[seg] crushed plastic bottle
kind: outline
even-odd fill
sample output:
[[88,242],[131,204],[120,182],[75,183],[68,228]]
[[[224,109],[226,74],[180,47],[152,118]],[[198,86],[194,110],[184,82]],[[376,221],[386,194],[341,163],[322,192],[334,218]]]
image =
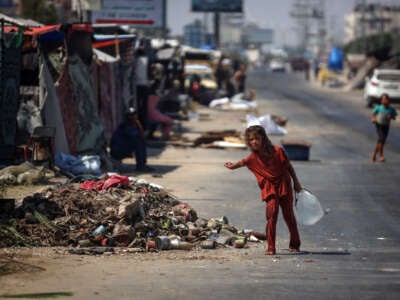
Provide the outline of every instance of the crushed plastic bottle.
[[324,215],[324,211],[318,199],[314,194],[307,190],[303,189],[298,193],[296,195],[294,210],[297,222],[304,225],[313,225],[317,223]]

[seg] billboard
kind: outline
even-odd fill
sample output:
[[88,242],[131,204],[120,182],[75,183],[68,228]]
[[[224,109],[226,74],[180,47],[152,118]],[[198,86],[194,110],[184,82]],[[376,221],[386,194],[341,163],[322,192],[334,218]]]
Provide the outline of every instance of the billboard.
[[136,27],[151,28],[163,27],[164,13],[165,8],[164,5],[164,0],[102,0],[102,9],[97,11],[92,11],[92,23],[108,23],[132,25]]
[[13,6],[13,1],[11,0],[0,0],[0,8],[9,8]]
[[243,12],[243,0],[192,0],[192,4],[191,8],[193,12]]
[[264,29],[256,28],[258,29],[246,30],[245,29],[244,36],[245,34],[244,39],[247,43],[252,43],[269,44],[273,43],[273,37],[274,31],[270,29]]

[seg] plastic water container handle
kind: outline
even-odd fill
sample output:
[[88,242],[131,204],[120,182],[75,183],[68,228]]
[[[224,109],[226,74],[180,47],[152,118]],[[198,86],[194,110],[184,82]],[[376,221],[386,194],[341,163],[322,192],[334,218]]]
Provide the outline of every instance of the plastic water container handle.
[[[295,192],[295,207],[297,207],[298,200],[297,195],[299,193]],[[300,192],[303,190],[304,190],[312,194],[312,193],[309,189],[303,188],[302,189]]]

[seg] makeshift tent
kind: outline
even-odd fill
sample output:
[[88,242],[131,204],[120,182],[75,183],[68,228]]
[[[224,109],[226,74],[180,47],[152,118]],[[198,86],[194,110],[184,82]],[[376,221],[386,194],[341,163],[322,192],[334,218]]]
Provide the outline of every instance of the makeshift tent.
[[110,140],[112,133],[117,127],[124,117],[124,113],[128,107],[136,107],[136,93],[134,55],[133,51],[136,40],[136,35],[106,35],[96,34],[94,37],[93,48],[98,62],[95,66],[94,72],[95,80],[95,89],[99,103],[101,116],[105,129],[105,136],[107,140]]

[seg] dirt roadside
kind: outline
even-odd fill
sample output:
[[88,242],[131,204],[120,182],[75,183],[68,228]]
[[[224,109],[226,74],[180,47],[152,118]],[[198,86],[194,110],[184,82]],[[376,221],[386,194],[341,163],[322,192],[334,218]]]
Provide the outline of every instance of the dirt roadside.
[[[189,251],[177,250],[163,251],[155,253],[130,253],[129,249],[123,248],[116,249],[114,254],[92,255],[72,255],[67,252],[68,248],[6,248],[0,249],[0,295],[5,294],[35,293],[69,291],[76,291],[76,282],[82,280],[91,284],[80,290],[80,299],[86,293],[93,296],[93,287],[98,286],[109,277],[122,272],[126,265],[134,265],[138,273],[143,272],[156,262],[161,269],[168,267],[173,261],[194,262],[212,265],[216,263],[246,261],[251,257],[259,257],[264,251],[266,243],[261,241],[257,243],[248,243],[244,249],[235,249],[229,246],[210,250],[205,250],[198,248]],[[198,111],[201,118],[183,123],[186,138],[192,139],[209,130],[242,130],[244,125],[244,111],[222,111],[199,107]],[[162,184],[169,192],[180,198],[186,198],[187,192],[193,187],[189,186],[181,187],[185,183],[180,181],[184,176],[180,168],[160,174],[124,174],[142,178],[151,182]],[[197,149],[168,146],[159,154],[159,149],[149,149],[150,154],[149,164],[163,167],[177,163],[170,159],[190,155],[200,155],[205,161],[213,158],[206,149]],[[19,201],[28,196],[66,180],[64,177],[52,178],[47,185],[33,185],[11,186],[7,188],[3,198],[13,198]],[[199,164],[195,173],[201,176],[208,173],[207,168]],[[132,159],[123,161],[128,164],[135,164]],[[219,150],[219,155],[226,150]],[[176,182],[170,187],[170,182]]]
[[[34,293],[49,292],[70,292],[74,293],[79,289],[79,296],[75,299],[89,299],[103,293],[99,288],[109,281],[116,280],[129,272],[129,267],[134,268],[137,275],[134,280],[145,283],[143,277],[150,274],[163,277],[167,274],[163,270],[175,268],[184,272],[188,263],[206,269],[215,265],[223,264],[227,265],[244,264],[262,259],[265,246],[265,242],[249,243],[247,248],[241,249],[234,249],[230,247],[208,250],[197,249],[189,251],[183,251],[175,250],[156,253],[130,253],[125,249],[119,249],[115,254],[90,256],[86,255],[74,255],[66,254],[65,248],[30,248],[0,249],[0,269],[6,262],[11,266],[12,272],[0,277],[0,294]],[[189,161],[193,164],[194,157],[198,163],[195,171],[189,176],[210,176],[209,166],[202,162],[207,161],[219,162],[226,154],[225,150],[217,152],[204,149],[184,149],[172,146],[168,146],[162,153],[150,155],[149,162],[151,166],[173,166]],[[185,135],[191,138],[195,137],[204,132],[216,129],[220,130],[233,129],[242,131],[245,126],[244,117],[246,112],[240,111],[223,111],[200,108],[199,110],[206,118],[184,123]],[[197,190],[190,184],[186,184],[185,179],[189,174],[188,168],[178,167],[162,174],[160,178],[151,174],[144,174],[139,177],[163,186],[180,199],[190,199],[194,195],[206,198],[211,191]],[[20,199],[42,189],[47,186],[21,186],[8,189],[5,197]],[[266,104],[259,110],[280,114],[272,105]],[[199,213],[212,217],[213,208]],[[56,184],[60,179],[56,179],[50,184]],[[133,163],[131,159],[125,163]],[[79,282],[84,283],[78,288]],[[234,226],[235,220],[231,220]]]

